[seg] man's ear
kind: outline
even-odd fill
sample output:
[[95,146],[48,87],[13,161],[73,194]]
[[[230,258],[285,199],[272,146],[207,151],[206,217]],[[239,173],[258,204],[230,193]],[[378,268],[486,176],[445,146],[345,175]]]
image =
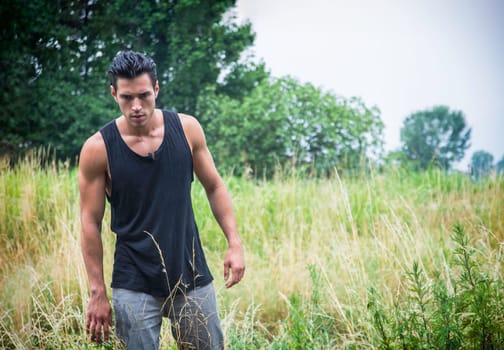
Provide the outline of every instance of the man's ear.
[[158,80],[156,80],[154,87],[155,98],[157,98],[159,91],[159,87]]
[[113,85],[110,85],[110,90],[111,94],[114,98],[117,103],[117,94],[116,90]]

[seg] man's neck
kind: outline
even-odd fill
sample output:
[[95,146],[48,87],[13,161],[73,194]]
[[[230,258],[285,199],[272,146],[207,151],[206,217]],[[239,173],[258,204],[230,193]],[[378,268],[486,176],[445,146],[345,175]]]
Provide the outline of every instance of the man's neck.
[[137,126],[131,125],[124,115],[120,117],[122,126],[123,127],[119,129],[127,136],[146,137],[152,136],[157,128],[161,126],[160,120],[163,118],[159,118],[160,113],[158,109],[155,109],[153,112],[151,117],[145,125]]

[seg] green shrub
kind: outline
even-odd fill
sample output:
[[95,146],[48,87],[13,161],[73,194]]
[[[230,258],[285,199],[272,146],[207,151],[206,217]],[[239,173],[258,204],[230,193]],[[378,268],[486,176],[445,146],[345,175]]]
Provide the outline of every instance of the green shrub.
[[443,280],[441,271],[434,272],[434,280],[429,279],[418,262],[414,262],[411,271],[406,274],[406,293],[398,296],[393,307],[387,308],[382,305],[374,289],[370,289],[368,307],[376,335],[374,342],[380,349],[500,349],[504,348],[504,305],[503,298],[504,284],[502,279],[493,277],[491,266],[485,266],[478,261],[478,250],[470,245],[469,238],[461,224],[455,224],[452,239],[455,245],[448,277]]

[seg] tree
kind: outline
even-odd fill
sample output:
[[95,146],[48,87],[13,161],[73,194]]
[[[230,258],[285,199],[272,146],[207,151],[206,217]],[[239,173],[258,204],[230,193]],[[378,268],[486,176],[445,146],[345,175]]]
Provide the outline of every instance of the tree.
[[407,117],[404,122],[401,131],[402,152],[404,153],[406,159],[411,162],[416,169],[425,169],[431,166],[438,166],[447,171],[453,163],[462,159],[466,149],[470,146],[469,142],[471,133],[471,129],[467,127],[464,114],[460,111],[451,111],[447,106],[437,106],[430,109],[416,112]]
[[286,77],[278,79],[265,79],[248,95],[239,100],[216,94],[215,90],[209,90],[198,106],[198,114],[203,122],[215,159],[221,169],[234,169],[235,174],[241,174],[251,169],[259,176],[271,176],[278,166],[284,166],[302,168],[310,167],[322,174],[331,172],[335,169],[354,170],[360,166],[362,158],[374,156],[378,157],[382,149],[382,136],[383,124],[376,108],[367,108],[359,98],[346,99],[323,91],[310,84],[302,84],[293,78]]
[[85,136],[92,132],[106,120],[111,117],[113,103],[108,96],[107,90],[98,88],[106,83],[104,71],[108,63],[98,59],[105,53],[98,40],[99,22],[107,5],[99,1],[32,1],[28,3],[17,0],[1,2],[0,11],[2,24],[0,58],[2,69],[0,75],[0,101],[4,107],[0,115],[0,136],[3,146],[14,152],[33,147],[50,145],[60,156],[73,158],[78,152]]
[[[236,0],[192,0],[137,2],[122,0],[64,0],[60,1],[38,0],[30,1],[9,0],[0,2],[0,60],[2,67],[0,71],[0,102],[3,106],[0,115],[0,148],[17,151],[31,147],[51,145],[60,157],[75,157],[84,139],[118,113],[110,94],[106,73],[109,64],[119,50],[132,49],[150,54],[156,60],[161,89],[157,105],[193,114],[201,91],[207,86],[227,84],[226,80],[219,82],[220,73],[230,71],[239,59],[242,51],[253,43],[254,37],[250,24],[238,25],[226,12],[235,5]],[[239,76],[233,82],[237,91],[240,87]],[[250,88],[245,82],[241,86],[244,94]]]
[[499,174],[504,173],[504,154],[501,159],[497,162],[496,167],[498,175]]
[[478,151],[473,154],[471,160],[471,167],[472,173],[477,179],[488,175],[493,168],[493,163],[494,159],[493,155],[488,152],[484,151]]

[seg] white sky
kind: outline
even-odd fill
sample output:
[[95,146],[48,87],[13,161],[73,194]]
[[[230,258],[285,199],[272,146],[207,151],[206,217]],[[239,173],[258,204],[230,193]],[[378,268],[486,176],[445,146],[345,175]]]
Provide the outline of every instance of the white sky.
[[483,150],[491,152],[497,162],[504,154],[504,0],[288,0],[237,0],[238,21],[250,20],[256,35],[254,50],[256,57],[263,60],[274,76],[292,75],[302,82],[307,82],[345,97],[360,96],[368,107],[375,105],[380,109],[385,126],[385,149],[390,150],[400,146],[400,129],[405,118],[413,112],[440,104],[464,112],[468,125],[472,128],[471,147],[466,152],[465,159],[455,167],[465,170],[474,151]]

